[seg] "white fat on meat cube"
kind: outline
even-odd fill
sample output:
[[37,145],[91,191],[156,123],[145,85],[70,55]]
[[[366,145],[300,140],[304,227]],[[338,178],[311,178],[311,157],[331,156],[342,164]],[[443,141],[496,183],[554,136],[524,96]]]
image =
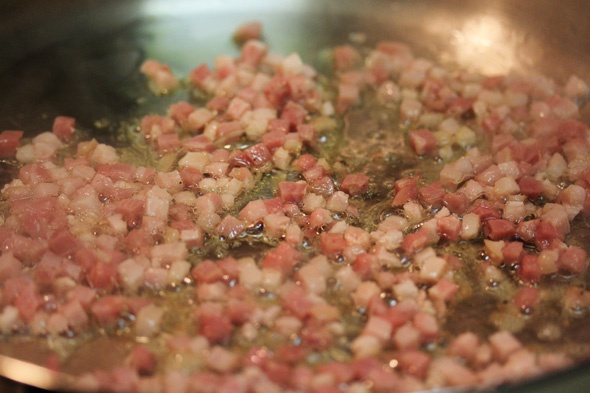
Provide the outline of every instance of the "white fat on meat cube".
[[341,288],[346,292],[351,292],[355,290],[361,283],[361,279],[357,273],[353,270],[351,266],[346,265],[337,270],[335,275]]
[[143,284],[144,280],[144,273],[147,267],[148,267],[149,261],[142,261],[136,258],[129,258],[120,263],[117,267],[118,274],[119,276],[119,280],[126,289],[131,290],[136,290]]
[[431,257],[425,260],[422,266],[419,274],[420,278],[426,281],[432,282],[436,282],[444,275],[446,268],[447,263],[445,259],[440,257],[434,256],[436,257]]
[[178,164],[179,168],[188,167],[197,169],[202,172],[207,165],[211,162],[210,154],[206,152],[188,152],[179,160]]
[[327,287],[326,280],[329,276],[331,272],[330,264],[324,256],[318,256],[311,260],[308,264],[303,266],[297,273],[298,278],[301,280],[302,284],[308,293],[319,294],[324,293]]
[[246,257],[239,260],[238,259],[239,278],[239,282],[245,287],[251,289],[257,289],[261,285],[263,277],[262,271],[260,269],[257,265],[254,259],[250,257]]
[[152,337],[156,335],[160,332],[160,326],[164,313],[164,308],[151,304],[140,309],[136,316],[135,329],[138,336],[147,337]]
[[157,186],[153,186],[146,194],[145,215],[157,218],[163,220],[167,220],[170,202],[172,200],[172,196],[165,190]]
[[468,213],[462,216],[461,237],[462,239],[467,240],[473,239],[477,237],[479,233],[481,227],[481,223],[480,216],[474,213]]
[[392,286],[393,291],[397,300],[410,299],[417,299],[419,292],[418,288],[413,281],[409,279],[405,279],[399,283]]
[[356,288],[352,296],[354,302],[357,307],[367,308],[372,298],[379,297],[381,292],[381,288],[374,282],[370,281],[362,281]]
[[192,266],[188,261],[184,260],[177,260],[172,262],[168,271],[167,280],[168,284],[177,284],[182,282],[188,275]]
[[119,157],[114,147],[108,145],[102,144],[98,144],[91,154],[89,158],[92,163],[101,164],[114,164],[119,162]]
[[351,349],[356,359],[366,358],[369,357],[374,356],[380,353],[382,349],[381,341],[376,337],[372,335],[368,335],[364,334],[366,335],[361,335],[354,339],[351,344]]

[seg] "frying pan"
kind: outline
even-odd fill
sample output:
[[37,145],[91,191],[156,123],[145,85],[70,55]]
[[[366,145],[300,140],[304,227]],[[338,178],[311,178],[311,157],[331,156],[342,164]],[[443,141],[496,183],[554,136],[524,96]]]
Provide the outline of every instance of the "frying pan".
[[[144,59],[150,57],[166,62],[179,74],[185,74],[197,64],[210,61],[217,55],[238,53],[230,38],[236,26],[246,21],[257,20],[263,22],[265,38],[274,51],[282,53],[299,52],[308,63],[317,64],[319,53],[332,46],[348,42],[352,36],[362,36],[369,45],[385,38],[406,41],[418,54],[446,64],[492,75],[514,71],[522,72],[537,71],[564,82],[571,73],[590,82],[590,3],[584,0],[538,0],[525,2],[492,0],[406,0],[389,1],[381,0],[224,0],[214,1],[164,0],[47,0],[41,1],[5,0],[0,7],[0,129],[21,129],[28,136],[49,128],[55,115],[75,116],[79,128],[87,130],[100,141],[116,144],[115,132],[125,120],[148,112],[155,107],[137,70]],[[33,365],[47,357],[47,347],[0,340],[0,385],[3,391],[37,392],[32,386],[58,390],[69,374],[57,375]],[[587,392],[590,386],[590,367],[583,364],[565,372],[501,390],[507,392]],[[72,361],[80,372],[110,361],[109,357],[97,360],[92,351],[108,345],[116,358],[117,342],[111,341],[94,344]],[[581,110],[583,119],[587,123],[590,116],[587,106]]]

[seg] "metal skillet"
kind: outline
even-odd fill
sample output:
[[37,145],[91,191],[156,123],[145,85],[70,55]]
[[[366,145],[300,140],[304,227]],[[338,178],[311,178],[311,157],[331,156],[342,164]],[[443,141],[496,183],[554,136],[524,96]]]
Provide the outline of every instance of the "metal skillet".
[[[0,87],[0,129],[24,129],[29,133],[48,128],[54,116],[64,114],[75,117],[83,128],[93,130],[97,138],[115,143],[113,135],[122,121],[146,111],[146,106],[137,100],[147,91],[136,70],[146,57],[160,58],[180,73],[185,73],[200,62],[209,61],[217,55],[236,52],[229,38],[234,28],[242,21],[259,20],[264,26],[266,39],[274,50],[285,52],[296,51],[313,64],[319,51],[344,42],[353,34],[364,33],[369,44],[387,37],[407,42],[420,54],[447,63],[489,74],[534,70],[562,80],[573,73],[588,81],[590,76],[590,7],[584,0],[519,2],[503,1],[452,0],[443,2],[431,0],[397,1],[373,0],[292,0],[277,2],[258,0],[246,2],[231,0],[217,2],[146,0],[93,1],[49,0],[41,3],[32,1],[10,1],[0,6]],[[11,391],[29,391],[31,386],[52,390],[70,388],[69,376],[101,365],[119,361],[118,343],[113,341],[89,343],[73,354],[62,375],[34,365],[42,364],[50,352],[47,346],[3,340],[0,344],[0,374],[23,385],[5,380],[4,385]],[[517,392],[550,392],[559,389],[583,392],[590,386],[590,370],[585,364],[564,373],[503,390]],[[94,352],[104,344],[111,346],[110,356],[97,359]],[[587,107],[582,113],[586,123],[590,118]]]

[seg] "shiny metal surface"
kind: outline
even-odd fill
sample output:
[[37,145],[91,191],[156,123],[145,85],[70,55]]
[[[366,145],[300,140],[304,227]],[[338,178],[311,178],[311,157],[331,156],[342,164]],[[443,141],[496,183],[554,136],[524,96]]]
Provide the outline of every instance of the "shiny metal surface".
[[[149,111],[151,103],[139,99],[149,94],[137,70],[144,58],[153,57],[168,63],[177,73],[184,74],[200,62],[212,60],[216,55],[237,52],[231,41],[231,34],[239,23],[252,20],[263,21],[265,37],[274,51],[285,53],[296,51],[308,62],[317,64],[322,50],[355,39],[363,38],[368,45],[383,39],[401,40],[410,44],[419,54],[455,66],[491,74],[511,72],[541,72],[562,81],[572,73],[590,82],[590,3],[584,0],[487,1],[473,0],[282,0],[224,0],[214,1],[164,0],[71,0],[19,1],[13,0],[0,6],[0,129],[24,129],[29,135],[49,128],[55,115],[75,116],[80,127],[91,130],[98,139],[108,140],[121,121]],[[532,383],[503,390],[507,392],[553,392],[559,389],[571,392],[586,392],[590,383],[590,369],[584,365],[576,369]],[[43,388],[59,389],[67,379],[10,358],[0,357],[0,375]],[[42,365],[46,358],[45,349],[3,342],[0,353]],[[71,373],[81,372],[97,365],[86,351],[70,362]],[[588,121],[588,108],[582,113]],[[39,380],[45,373],[51,377]]]

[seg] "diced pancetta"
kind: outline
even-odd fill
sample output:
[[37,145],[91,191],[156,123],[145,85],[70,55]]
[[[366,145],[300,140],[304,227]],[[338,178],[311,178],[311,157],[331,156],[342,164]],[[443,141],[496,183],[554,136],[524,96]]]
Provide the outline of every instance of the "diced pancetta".
[[[590,294],[578,281],[589,269],[586,249],[570,242],[578,217],[590,213],[589,131],[578,106],[588,95],[588,85],[572,76],[563,89],[540,75],[502,75],[490,77],[446,68],[415,56],[403,43],[383,42],[359,52],[362,35],[351,34],[351,43],[331,51],[335,78],[326,82],[295,53],[284,56],[270,53],[257,22],[239,28],[234,38],[241,46],[238,57],[223,55],[190,71],[188,78],[196,100],[170,103],[165,114],[144,116],[136,126],[148,155],[90,140],[68,147],[77,137],[75,119],[58,115],[50,131],[38,134],[21,147],[22,131],[0,132],[0,154],[18,175],[1,189],[4,206],[0,229],[0,332],[7,337],[27,333],[48,338],[89,334],[96,329],[112,334],[129,334],[143,344],[126,346],[128,354],[122,366],[85,374],[81,379],[83,390],[265,392],[287,391],[380,393],[449,387],[486,388],[519,381],[572,365],[567,345],[557,352],[535,354],[528,345],[536,339],[553,343],[590,310]],[[384,108],[396,107],[407,131],[407,147],[391,156],[389,148],[404,140],[386,135],[353,147],[366,156],[359,161],[322,152],[339,138],[341,115],[356,106],[363,112],[365,95]],[[503,303],[491,316],[498,329],[477,335],[468,330],[453,337],[446,323],[480,287]],[[149,59],[140,68],[157,94],[170,93],[181,85],[168,66]],[[399,162],[407,152],[437,158],[432,163],[414,156],[394,177],[387,171],[374,179],[363,172]],[[540,312],[546,303],[561,307],[563,316],[545,321]],[[464,265],[478,244],[477,270],[466,279]],[[58,369],[60,360],[52,354],[45,366]],[[351,358],[337,356],[338,346],[350,349]],[[461,259],[452,243],[469,248]],[[516,332],[533,332],[521,344]],[[335,355],[317,363],[316,354]],[[138,158],[146,167],[128,163]]]
[[414,152],[419,155],[423,155],[432,156],[436,154],[437,150],[437,141],[434,135],[431,131],[424,129],[414,130],[409,132],[409,139],[410,145]]
[[179,85],[179,81],[172,73],[170,69],[167,65],[162,64],[157,61],[152,59],[148,59],[140,67],[141,72],[145,74],[150,81],[152,89],[157,93],[162,94],[166,94],[176,89]]
[[23,131],[16,131],[8,130],[0,132],[0,157],[9,157],[14,156],[17,152],[17,148],[19,147],[20,141],[23,135]]

